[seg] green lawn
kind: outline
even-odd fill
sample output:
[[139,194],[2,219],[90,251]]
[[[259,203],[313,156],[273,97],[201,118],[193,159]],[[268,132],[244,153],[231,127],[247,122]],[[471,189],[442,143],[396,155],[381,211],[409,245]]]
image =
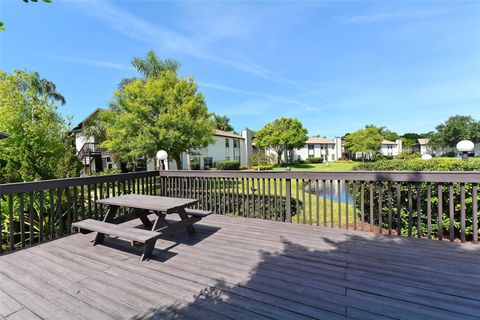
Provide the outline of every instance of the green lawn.
[[[354,162],[332,162],[334,163],[306,164],[297,164],[290,167],[292,171],[348,171],[352,171],[356,163]],[[285,167],[275,167],[274,170],[285,170]]]

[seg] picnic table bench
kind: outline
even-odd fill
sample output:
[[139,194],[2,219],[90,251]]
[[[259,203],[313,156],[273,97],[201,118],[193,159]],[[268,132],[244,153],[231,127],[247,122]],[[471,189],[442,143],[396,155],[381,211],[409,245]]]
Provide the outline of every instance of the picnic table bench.
[[[188,199],[132,194],[114,197],[98,200],[97,203],[109,206],[107,212],[103,221],[88,219],[74,223],[73,226],[77,228],[81,231],[85,230],[90,231],[97,232],[93,245],[99,244],[103,242],[106,236],[110,236],[131,241],[134,246],[145,245],[141,260],[149,259],[152,255],[157,239],[167,234],[171,234],[185,228],[189,235],[195,234],[195,227],[192,225],[213,212],[188,208],[199,201],[195,199]],[[114,219],[117,212],[120,207],[130,208],[135,218],[139,218],[146,229],[141,229],[116,223]],[[178,214],[181,220],[174,223],[167,222],[165,218],[167,214]],[[149,213],[156,213],[156,218],[154,222],[150,221],[148,217]]]

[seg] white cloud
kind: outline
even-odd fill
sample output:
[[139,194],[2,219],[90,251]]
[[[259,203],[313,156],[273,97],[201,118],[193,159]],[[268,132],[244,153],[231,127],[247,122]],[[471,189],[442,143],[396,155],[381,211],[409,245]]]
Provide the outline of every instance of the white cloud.
[[307,104],[301,101],[284,97],[271,95],[258,92],[254,91],[241,89],[222,85],[213,83],[198,82],[198,85],[202,87],[215,89],[228,92],[257,96],[284,103],[287,104],[291,104],[300,106],[305,107],[305,110],[310,111],[315,109],[311,107]]
[[387,21],[394,20],[404,19],[421,18],[426,18],[436,16],[441,14],[444,12],[439,10],[433,11],[403,11],[383,12],[379,12],[366,14],[354,15],[345,15],[337,18],[337,20],[344,24],[367,24]]
[[77,57],[57,57],[57,59],[63,61],[67,62],[72,63],[87,65],[100,67],[112,69],[124,71],[134,71],[135,69],[131,66],[113,62],[94,59],[83,58]]
[[114,29],[124,35],[148,44],[161,51],[171,51],[192,56],[193,57],[225,65],[259,77],[268,80],[291,85],[301,89],[306,90],[299,84],[281,75],[275,73],[261,66],[240,57],[235,53],[231,51],[215,40],[206,36],[193,32],[187,35],[181,33],[152,23],[140,17],[130,13],[106,1],[90,1],[87,3],[78,3],[85,13],[93,16],[106,22]]

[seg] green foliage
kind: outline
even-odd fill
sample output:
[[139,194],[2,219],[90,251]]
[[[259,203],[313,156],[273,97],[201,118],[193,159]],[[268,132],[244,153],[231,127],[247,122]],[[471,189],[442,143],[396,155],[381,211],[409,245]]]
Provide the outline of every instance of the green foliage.
[[250,167],[255,166],[263,166],[272,164],[275,160],[273,155],[267,155],[265,152],[261,151],[254,151],[250,157],[249,161],[249,165]]
[[292,118],[282,118],[274,120],[272,123],[265,125],[262,129],[257,132],[255,136],[257,144],[260,148],[271,148],[278,154],[277,163],[281,163],[281,155],[286,150],[302,147],[308,138],[307,134],[308,130],[304,128],[302,124],[298,119]]
[[376,127],[366,127],[366,128],[358,130],[355,132],[348,134],[345,139],[345,145],[351,153],[373,153],[377,151],[381,146],[382,141],[384,138]]
[[226,116],[222,116],[218,115],[213,112],[212,111],[211,116],[213,121],[215,125],[216,129],[228,132],[233,132],[234,130],[233,126],[230,123],[230,118]]
[[196,149],[206,147],[213,139],[214,127],[209,115],[203,95],[197,92],[197,85],[193,79],[178,78],[176,74],[171,72],[167,72],[156,78],[149,78],[143,81],[137,80],[126,85],[115,93],[111,106],[111,110],[107,111],[108,126],[106,132],[106,139],[101,145],[108,148],[117,160],[127,163],[134,163],[141,158],[153,158],[158,150],[166,150],[170,158],[176,161],[178,167],[181,167],[181,153],[185,151],[195,152]]
[[[179,61],[173,59],[169,59],[163,60],[157,56],[153,50],[149,50],[144,58],[138,57],[134,57],[131,61],[132,66],[144,77],[143,79],[155,78],[159,78],[165,73],[172,73],[177,74],[178,70],[179,70],[181,65]],[[131,77],[122,79],[119,85],[119,90],[123,89],[123,87],[139,79],[135,77]]]
[[247,170],[250,168],[247,166],[242,166],[241,165],[240,170]]
[[99,144],[106,140],[106,134],[108,125],[114,120],[112,113],[104,112],[107,110],[97,109],[92,116],[83,123],[82,132],[85,137],[93,137],[95,142]]
[[68,130],[67,124],[57,112],[57,108],[48,94],[39,95],[38,90],[34,85],[37,78],[37,74],[30,74],[24,71],[14,71],[11,75],[0,71],[0,113],[2,117],[0,124],[0,131],[8,132],[11,137],[0,141],[0,180],[7,182],[29,181],[38,180],[71,177],[77,175],[81,165],[75,157],[75,151]]
[[440,124],[436,128],[437,132],[433,136],[431,140],[430,145],[434,147],[442,147],[446,146],[455,147],[458,142],[462,140],[471,140],[474,142],[480,142],[480,121],[477,121],[470,116],[456,115],[451,117],[446,121]]
[[421,154],[418,152],[413,153],[408,150],[403,150],[400,154],[396,156],[396,159],[401,159],[405,160],[414,159],[419,159],[421,158]]
[[311,157],[313,158],[309,158],[305,159],[305,163],[323,163],[323,158],[319,157]]
[[239,170],[240,168],[240,162],[238,161],[226,160],[224,161],[220,161],[216,163],[216,168],[220,170]]
[[385,160],[374,162],[364,163],[358,164],[355,168],[355,170],[366,171],[480,171],[480,161],[464,161],[460,159],[454,159],[434,158],[430,160],[415,159],[407,160],[396,159],[392,160]]

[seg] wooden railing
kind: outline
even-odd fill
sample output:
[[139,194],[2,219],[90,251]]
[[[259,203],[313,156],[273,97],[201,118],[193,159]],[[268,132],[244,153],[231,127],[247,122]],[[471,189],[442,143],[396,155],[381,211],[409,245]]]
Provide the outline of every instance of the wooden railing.
[[71,223],[85,218],[102,219],[106,209],[94,201],[98,199],[128,193],[135,193],[199,199],[197,208],[220,214],[316,225],[325,227],[360,230],[411,237],[424,237],[445,240],[478,243],[478,184],[480,180],[480,172],[323,172],[301,171],[161,171],[142,172],[0,185],[0,253],[33,244],[54,239],[72,233]]
[[191,197],[199,199],[198,207],[219,214],[250,217],[347,229],[359,230],[413,237],[422,237],[453,240],[478,242],[478,183],[480,183],[480,172],[328,172],[294,171],[161,171],[161,195],[181,197]]
[[158,187],[157,182],[158,172],[143,172],[64,179],[20,183],[0,184],[0,253],[42,242],[55,239],[73,232],[71,226],[72,222],[87,218],[101,219],[105,213],[106,208],[94,202],[98,199],[127,193],[158,194]]

